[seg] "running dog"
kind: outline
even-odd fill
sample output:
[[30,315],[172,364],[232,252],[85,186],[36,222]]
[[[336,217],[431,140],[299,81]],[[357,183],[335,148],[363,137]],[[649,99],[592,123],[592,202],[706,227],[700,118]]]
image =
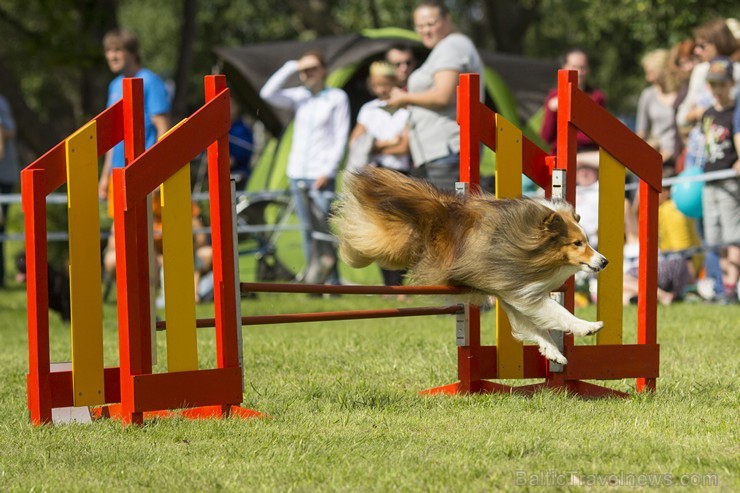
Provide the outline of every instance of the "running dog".
[[339,238],[340,256],[350,266],[360,268],[376,262],[385,269],[408,269],[413,284],[463,286],[472,290],[469,300],[475,302],[492,295],[498,299],[510,320],[515,338],[537,343],[540,351],[548,360],[563,364],[567,362],[547,331],[556,330],[583,336],[594,334],[603,328],[603,322],[582,321],[548,296],[579,270],[595,274],[607,266],[607,259],[591,247],[572,207],[567,202],[529,199],[498,199],[488,194],[459,196],[439,190],[426,182],[409,178],[390,170],[369,167],[346,175],[342,197],[335,205],[332,223]]

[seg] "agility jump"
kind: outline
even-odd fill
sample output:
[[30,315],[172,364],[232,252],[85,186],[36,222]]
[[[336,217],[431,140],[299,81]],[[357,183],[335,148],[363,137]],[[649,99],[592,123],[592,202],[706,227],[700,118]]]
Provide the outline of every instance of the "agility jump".
[[[254,416],[260,413],[239,407],[242,400],[242,377],[239,299],[237,288],[233,206],[229,176],[228,133],[230,122],[229,95],[224,76],[206,76],[206,104],[144,153],[143,85],[141,79],[124,79],[124,99],[114,104],[21,172],[22,194],[26,231],[29,322],[29,354],[28,399],[32,424],[51,423],[51,408],[75,406],[101,406],[96,415],[119,415],[124,423],[141,424],[145,416],[168,415],[170,409],[186,409],[185,416]],[[188,274],[187,283],[172,276],[193,271],[193,257],[182,247],[191,243],[191,225],[166,210],[190,210],[189,162],[207,147],[215,293],[216,368],[199,370],[192,274]],[[46,223],[46,196],[67,182],[70,232],[70,283],[72,287],[72,371],[50,371]],[[103,359],[98,202],[96,192],[98,158],[119,142],[124,140],[127,166],[113,171],[117,267],[119,367],[104,368]],[[152,374],[152,324],[149,282],[147,196],[161,184],[163,189],[163,238],[167,304],[177,310],[167,312],[168,372]]]
[[[560,70],[558,74],[558,156],[550,157],[523,136],[518,129],[479,102],[478,75],[462,75],[458,90],[458,122],[461,127],[461,181],[472,194],[479,189],[479,165],[481,143],[495,151],[497,156],[496,193],[497,197],[516,197],[521,195],[521,173],[525,174],[546,191],[549,198],[554,190],[564,189],[564,198],[575,206],[576,130],[580,129],[600,146],[600,192],[599,202],[600,250],[610,261],[610,267],[598,275],[597,318],[605,323],[595,346],[574,346],[572,335],[564,335],[561,348],[569,363],[565,366],[546,362],[534,346],[524,345],[513,338],[506,315],[497,307],[496,346],[480,346],[480,314],[477,307],[470,306],[466,338],[458,344],[458,382],[430,390],[426,393],[531,392],[543,387],[559,389],[590,397],[606,395],[627,396],[621,392],[582,381],[636,378],[636,390],[654,390],[659,372],[659,348],[657,341],[657,225],[662,163],[659,154],[614,117],[577,88],[577,72]],[[624,232],[623,210],[625,166],[640,178],[639,238],[640,248],[637,344],[623,344],[622,272]],[[503,386],[489,379],[546,378],[544,383],[520,387]],[[566,284],[563,303],[572,313],[574,306],[574,282],[571,278]]]
[[[548,363],[534,347],[514,341],[504,313],[497,312],[496,346],[480,346],[480,308],[470,305],[241,317],[239,299],[243,292],[338,292],[349,294],[461,294],[464,290],[448,286],[354,287],[237,283],[233,206],[228,171],[229,93],[223,76],[206,76],[206,104],[151,148],[143,153],[143,88],[140,80],[124,79],[124,98],[21,172],[28,264],[29,350],[28,397],[33,425],[51,422],[51,408],[71,406],[102,406],[97,415],[120,415],[124,423],[142,424],[145,415],[169,415],[169,410],[186,408],[185,416],[259,416],[257,412],[242,408],[241,325],[446,314],[457,315],[458,382],[428,390],[421,393],[532,392],[541,387],[560,389],[586,396],[627,394],[582,381],[637,378],[637,390],[654,390],[659,371],[659,347],[657,343],[657,209],[661,180],[660,156],[577,88],[577,72],[559,71],[558,155],[550,158],[515,127],[478,101],[478,75],[462,75],[458,89],[458,122],[461,127],[460,191],[475,194],[479,188],[480,143],[497,152],[496,192],[499,197],[520,196],[522,172],[551,194],[555,182],[572,205],[575,200],[575,136],[577,127],[601,146],[600,158],[603,186],[600,191],[599,220],[604,252],[613,266],[599,278],[598,318],[606,323],[594,346],[574,346],[572,336],[564,336],[561,349],[570,362],[565,366]],[[164,183],[165,208],[168,200],[189,205],[189,184],[181,171],[207,146],[214,256],[215,318],[197,321],[189,306],[156,325],[168,330],[168,373],[152,373],[152,328],[147,255],[147,195]],[[46,223],[46,196],[67,182],[70,223],[70,280],[72,287],[72,371],[50,371]],[[99,227],[96,191],[97,159],[121,140],[126,142],[127,167],[113,171],[117,264],[119,367],[104,368],[102,354],[102,303],[100,294]],[[625,166],[640,178],[640,251],[637,344],[623,345],[621,300],[623,223],[621,219]],[[216,326],[217,369],[198,369],[194,328]],[[176,262],[175,270],[192,269],[192,260],[165,250],[165,271]],[[545,378],[544,383],[519,387],[504,386],[491,379]],[[162,235],[183,234],[185,226],[165,222]],[[573,311],[573,279],[565,285],[564,304]],[[175,294],[179,308],[195,299],[183,292]]]
[[[479,189],[479,163],[481,142],[497,154],[496,195],[501,198],[520,197],[522,172],[552,196],[554,190],[571,204],[575,202],[576,128],[582,130],[601,146],[600,163],[603,185],[600,190],[599,223],[603,225],[600,250],[610,259],[611,267],[599,275],[597,317],[605,323],[595,346],[574,346],[572,335],[561,336],[560,348],[570,363],[566,365],[548,363],[535,346],[525,345],[514,339],[506,313],[496,307],[496,346],[480,346],[480,307],[467,304],[449,312],[457,314],[458,382],[421,392],[425,394],[445,393],[516,392],[531,393],[542,387],[560,389],[590,397],[610,395],[623,397],[628,394],[583,381],[637,378],[637,390],[654,389],[659,367],[659,347],[656,342],[657,237],[657,197],[661,187],[661,162],[659,154],[578,89],[576,72],[559,71],[559,156],[549,157],[510,123],[479,102],[478,75],[462,75],[458,88],[458,122],[461,127],[461,166],[458,193],[476,193]],[[623,345],[622,311],[623,211],[625,165],[640,178],[640,294],[638,306],[637,344]],[[242,282],[241,292],[298,292],[360,294],[417,293],[462,294],[454,288],[428,287],[431,291],[424,293],[423,287],[359,287],[270,285]],[[368,314],[350,311],[327,314],[295,314],[243,319],[243,324],[333,320],[393,316],[394,310],[383,310]],[[490,379],[527,379],[544,378],[545,383],[516,387],[493,383]],[[565,306],[573,312],[573,279],[566,283],[563,296]],[[399,317],[405,309],[396,309]]]

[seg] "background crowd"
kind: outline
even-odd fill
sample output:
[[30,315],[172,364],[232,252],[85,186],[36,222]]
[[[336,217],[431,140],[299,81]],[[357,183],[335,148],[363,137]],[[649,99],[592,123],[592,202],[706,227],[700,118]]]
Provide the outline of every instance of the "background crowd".
[[[309,51],[285,64],[261,87],[260,96],[271,105],[293,112],[294,124],[287,173],[298,216],[304,226],[303,251],[308,265],[316,258],[317,239],[311,235],[317,221],[327,218],[338,175],[346,160],[346,167],[379,166],[424,179],[441,189],[453,190],[459,174],[459,130],[456,121],[456,86],[460,73],[480,73],[482,100],[485,95],[483,65],[473,40],[457,28],[444,1],[426,0],[417,3],[413,13],[413,26],[428,54],[421,61],[409,45],[397,44],[369,66],[368,89],[375,98],[362,105],[353,128],[349,98],[343,90],[327,85],[328,67],[322,51]],[[700,212],[682,209],[681,202],[671,198],[671,186],[661,195],[660,218],[662,256],[659,299],[666,304],[685,296],[688,288],[700,284],[704,299],[736,303],[740,261],[740,170],[737,151],[740,146],[740,110],[735,103],[740,80],[739,25],[734,19],[717,18],[696,27],[691,38],[647,53],[641,58],[647,86],[639,96],[635,132],[662,154],[665,178],[693,170],[712,171],[735,170],[736,174],[704,183]],[[110,70],[117,76],[109,86],[108,105],[119,98],[122,76],[144,77],[148,147],[170,127],[171,102],[165,83],[155,74],[143,67],[136,37],[127,30],[117,30],[105,36],[103,46]],[[598,241],[598,225],[594,206],[599,198],[598,148],[584,133],[578,132],[577,198],[583,225],[595,245]],[[19,163],[14,147],[15,124],[6,101],[0,97],[0,194],[17,190]],[[255,160],[253,131],[238,112],[233,112],[231,136],[232,173],[242,186],[248,181]],[[603,106],[609,95],[590,84],[590,56],[580,47],[564,52],[560,67],[579,71],[579,87]],[[553,154],[556,149],[557,100],[554,89],[545,100],[541,137]],[[636,257],[636,213],[639,197],[631,190],[625,195],[626,257]],[[100,180],[100,198],[109,199],[108,179],[110,168],[123,165],[123,151],[115,150],[106,158]],[[324,266],[320,282],[340,283],[335,257]],[[625,303],[633,299],[634,265],[627,265],[625,275]],[[382,272],[386,285],[403,283],[403,272]],[[106,269],[112,276],[115,264],[113,241],[107,246]],[[0,282],[5,282],[5,259],[0,256]],[[3,202],[0,217],[0,235],[8,207]],[[207,246],[200,237],[198,248]]]

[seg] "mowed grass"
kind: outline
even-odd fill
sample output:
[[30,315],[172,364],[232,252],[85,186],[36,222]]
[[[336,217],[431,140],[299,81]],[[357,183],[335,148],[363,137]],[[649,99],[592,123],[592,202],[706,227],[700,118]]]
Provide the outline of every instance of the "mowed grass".
[[[265,419],[188,421],[180,418],[149,421],[142,427],[123,428],[119,422],[104,420],[88,425],[31,427],[26,406],[27,348],[25,294],[20,289],[1,292],[0,311],[0,491],[120,490],[125,491],[513,491],[522,489],[602,491],[608,485],[617,492],[643,480],[664,489],[681,483],[702,484],[701,490],[739,491],[738,377],[740,338],[740,308],[685,304],[659,308],[662,374],[655,394],[634,394],[632,381],[609,382],[610,387],[633,392],[630,399],[585,400],[559,393],[541,392],[529,398],[512,395],[482,395],[459,397],[420,397],[417,391],[456,381],[456,354],[453,316],[249,327],[244,328],[245,405],[270,415]],[[303,295],[264,295],[242,302],[243,314],[378,308],[396,305],[394,300],[365,297],[310,299]],[[52,361],[69,361],[68,329],[52,314]],[[105,305],[106,365],[117,365],[115,305]],[[213,365],[214,342],[211,329],[200,329],[202,367]],[[625,310],[626,339],[634,340],[635,308]],[[484,315],[484,342],[492,343],[492,318]],[[164,334],[158,333],[160,363],[165,360]],[[439,304],[440,300],[416,298],[413,305]],[[211,316],[212,306],[199,306],[199,316]],[[593,308],[579,313],[593,319]]]

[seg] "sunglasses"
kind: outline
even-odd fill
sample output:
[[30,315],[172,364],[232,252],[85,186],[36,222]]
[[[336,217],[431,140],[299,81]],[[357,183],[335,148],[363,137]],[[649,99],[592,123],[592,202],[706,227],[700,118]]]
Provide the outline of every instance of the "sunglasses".
[[307,75],[315,72],[321,68],[321,67],[317,65],[315,66],[307,67],[300,70],[298,72],[303,75]]
[[440,20],[439,18],[432,21],[430,21],[426,23],[415,24],[414,27],[415,31],[421,31],[425,29],[430,29],[434,28],[439,22]]

